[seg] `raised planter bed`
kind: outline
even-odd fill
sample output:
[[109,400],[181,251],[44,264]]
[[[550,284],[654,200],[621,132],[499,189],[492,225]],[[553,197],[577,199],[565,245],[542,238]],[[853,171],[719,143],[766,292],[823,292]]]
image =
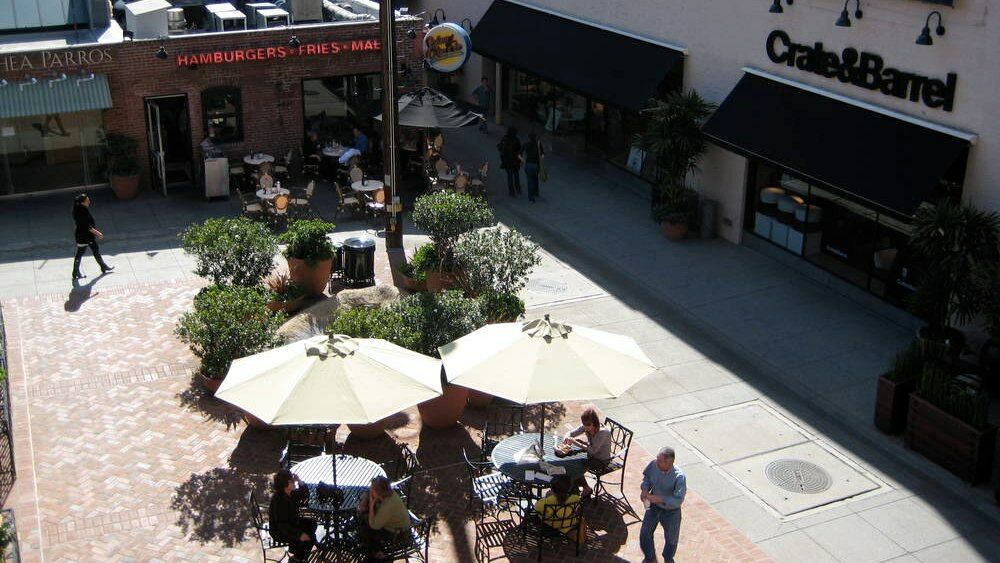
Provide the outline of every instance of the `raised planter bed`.
[[974,428],[915,394],[911,394],[907,422],[906,442],[907,446],[935,462],[973,485],[981,483],[990,479],[997,428],[993,425],[983,429]]
[[883,375],[878,378],[874,420],[876,427],[882,431],[891,434],[896,434],[906,429],[909,403],[909,396],[916,388],[916,382],[913,378],[902,382],[894,382]]

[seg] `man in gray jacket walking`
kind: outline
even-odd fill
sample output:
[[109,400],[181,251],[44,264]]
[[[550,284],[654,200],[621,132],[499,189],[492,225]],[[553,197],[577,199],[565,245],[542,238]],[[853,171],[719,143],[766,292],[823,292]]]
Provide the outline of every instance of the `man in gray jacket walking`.
[[643,520],[640,532],[640,546],[644,556],[644,563],[656,562],[654,534],[658,524],[663,528],[665,544],[662,552],[664,563],[671,563],[677,550],[681,521],[681,507],[686,494],[686,478],[683,472],[674,465],[675,453],[674,448],[664,447],[659,452],[655,461],[650,462],[643,472],[640,496],[647,508]]

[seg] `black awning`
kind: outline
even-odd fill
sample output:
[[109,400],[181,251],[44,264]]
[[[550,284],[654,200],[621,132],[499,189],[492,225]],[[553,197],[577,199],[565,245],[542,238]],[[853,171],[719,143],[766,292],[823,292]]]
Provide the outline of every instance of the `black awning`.
[[748,73],[740,81],[703,128],[708,137],[722,146],[749,157],[763,159],[822,185],[895,213],[910,216],[956,161],[964,155],[969,142],[965,139],[819,94]]
[[643,108],[671,69],[683,59],[683,54],[679,51],[502,0],[495,0],[474,28],[471,38],[473,50],[488,57],[547,80],[596,100],[635,110]]

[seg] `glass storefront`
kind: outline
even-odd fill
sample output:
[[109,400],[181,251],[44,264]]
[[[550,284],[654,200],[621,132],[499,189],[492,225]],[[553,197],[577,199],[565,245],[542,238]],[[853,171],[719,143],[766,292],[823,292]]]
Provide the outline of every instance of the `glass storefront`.
[[79,112],[22,117],[0,120],[0,151],[2,158],[0,165],[0,196],[29,193],[101,183],[107,181],[101,132],[103,128],[102,110]]
[[902,305],[913,288],[914,268],[906,253],[911,227],[905,222],[829,191],[800,180],[778,168],[751,161],[747,204],[746,229],[846,280],[898,305]]
[[372,122],[374,117],[381,113],[381,94],[380,73],[303,80],[303,100],[305,127],[306,133],[317,133],[323,143],[335,140],[347,146],[352,144],[352,126],[359,126],[367,135],[372,136]]

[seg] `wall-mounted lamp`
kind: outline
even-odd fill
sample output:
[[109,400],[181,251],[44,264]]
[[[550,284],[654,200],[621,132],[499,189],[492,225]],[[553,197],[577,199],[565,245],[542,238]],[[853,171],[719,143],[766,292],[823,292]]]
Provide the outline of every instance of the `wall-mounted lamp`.
[[[769,8],[769,12],[775,14],[779,14],[785,12],[781,4],[781,0],[773,0],[771,7]],[[787,5],[793,5],[794,0],[786,0]]]
[[406,31],[406,36],[411,39],[415,39],[417,36],[417,34],[415,30],[411,28]]
[[[433,17],[430,23],[432,26],[436,26],[443,22],[447,21],[446,12],[441,8],[439,8],[434,11]],[[437,16],[438,12],[442,13],[440,21]]]
[[[847,8],[850,0],[845,0],[845,3],[841,13],[835,25],[839,27],[851,27],[852,24],[849,15]],[[856,4],[856,8],[854,15],[856,19],[862,19],[863,13],[860,7],[860,0],[855,0]]]
[[162,60],[166,60],[169,56],[164,44],[165,43],[161,43],[155,54],[155,58]]
[[63,82],[69,77],[64,73],[54,73],[47,81],[47,86],[51,89],[55,83]]
[[84,69],[81,69],[79,76],[75,81],[77,86],[84,82],[89,82],[95,80],[95,74]]
[[298,39],[296,35],[292,35],[289,40],[288,43],[289,46],[294,49],[297,49],[301,44],[300,40]]
[[19,91],[23,91],[25,86],[32,86],[38,83],[37,78],[30,76],[26,75],[24,79],[18,83]]
[[928,15],[925,21],[925,25],[922,30],[916,41],[916,45],[921,45],[928,46],[933,45],[933,41],[929,27],[932,16],[937,15],[938,19],[938,24],[935,31],[938,36],[943,36],[946,30],[943,25],[942,16],[939,11],[935,10]]
[[473,30],[473,24],[471,19],[469,18],[464,18],[461,22],[461,26],[465,29],[471,33]]

